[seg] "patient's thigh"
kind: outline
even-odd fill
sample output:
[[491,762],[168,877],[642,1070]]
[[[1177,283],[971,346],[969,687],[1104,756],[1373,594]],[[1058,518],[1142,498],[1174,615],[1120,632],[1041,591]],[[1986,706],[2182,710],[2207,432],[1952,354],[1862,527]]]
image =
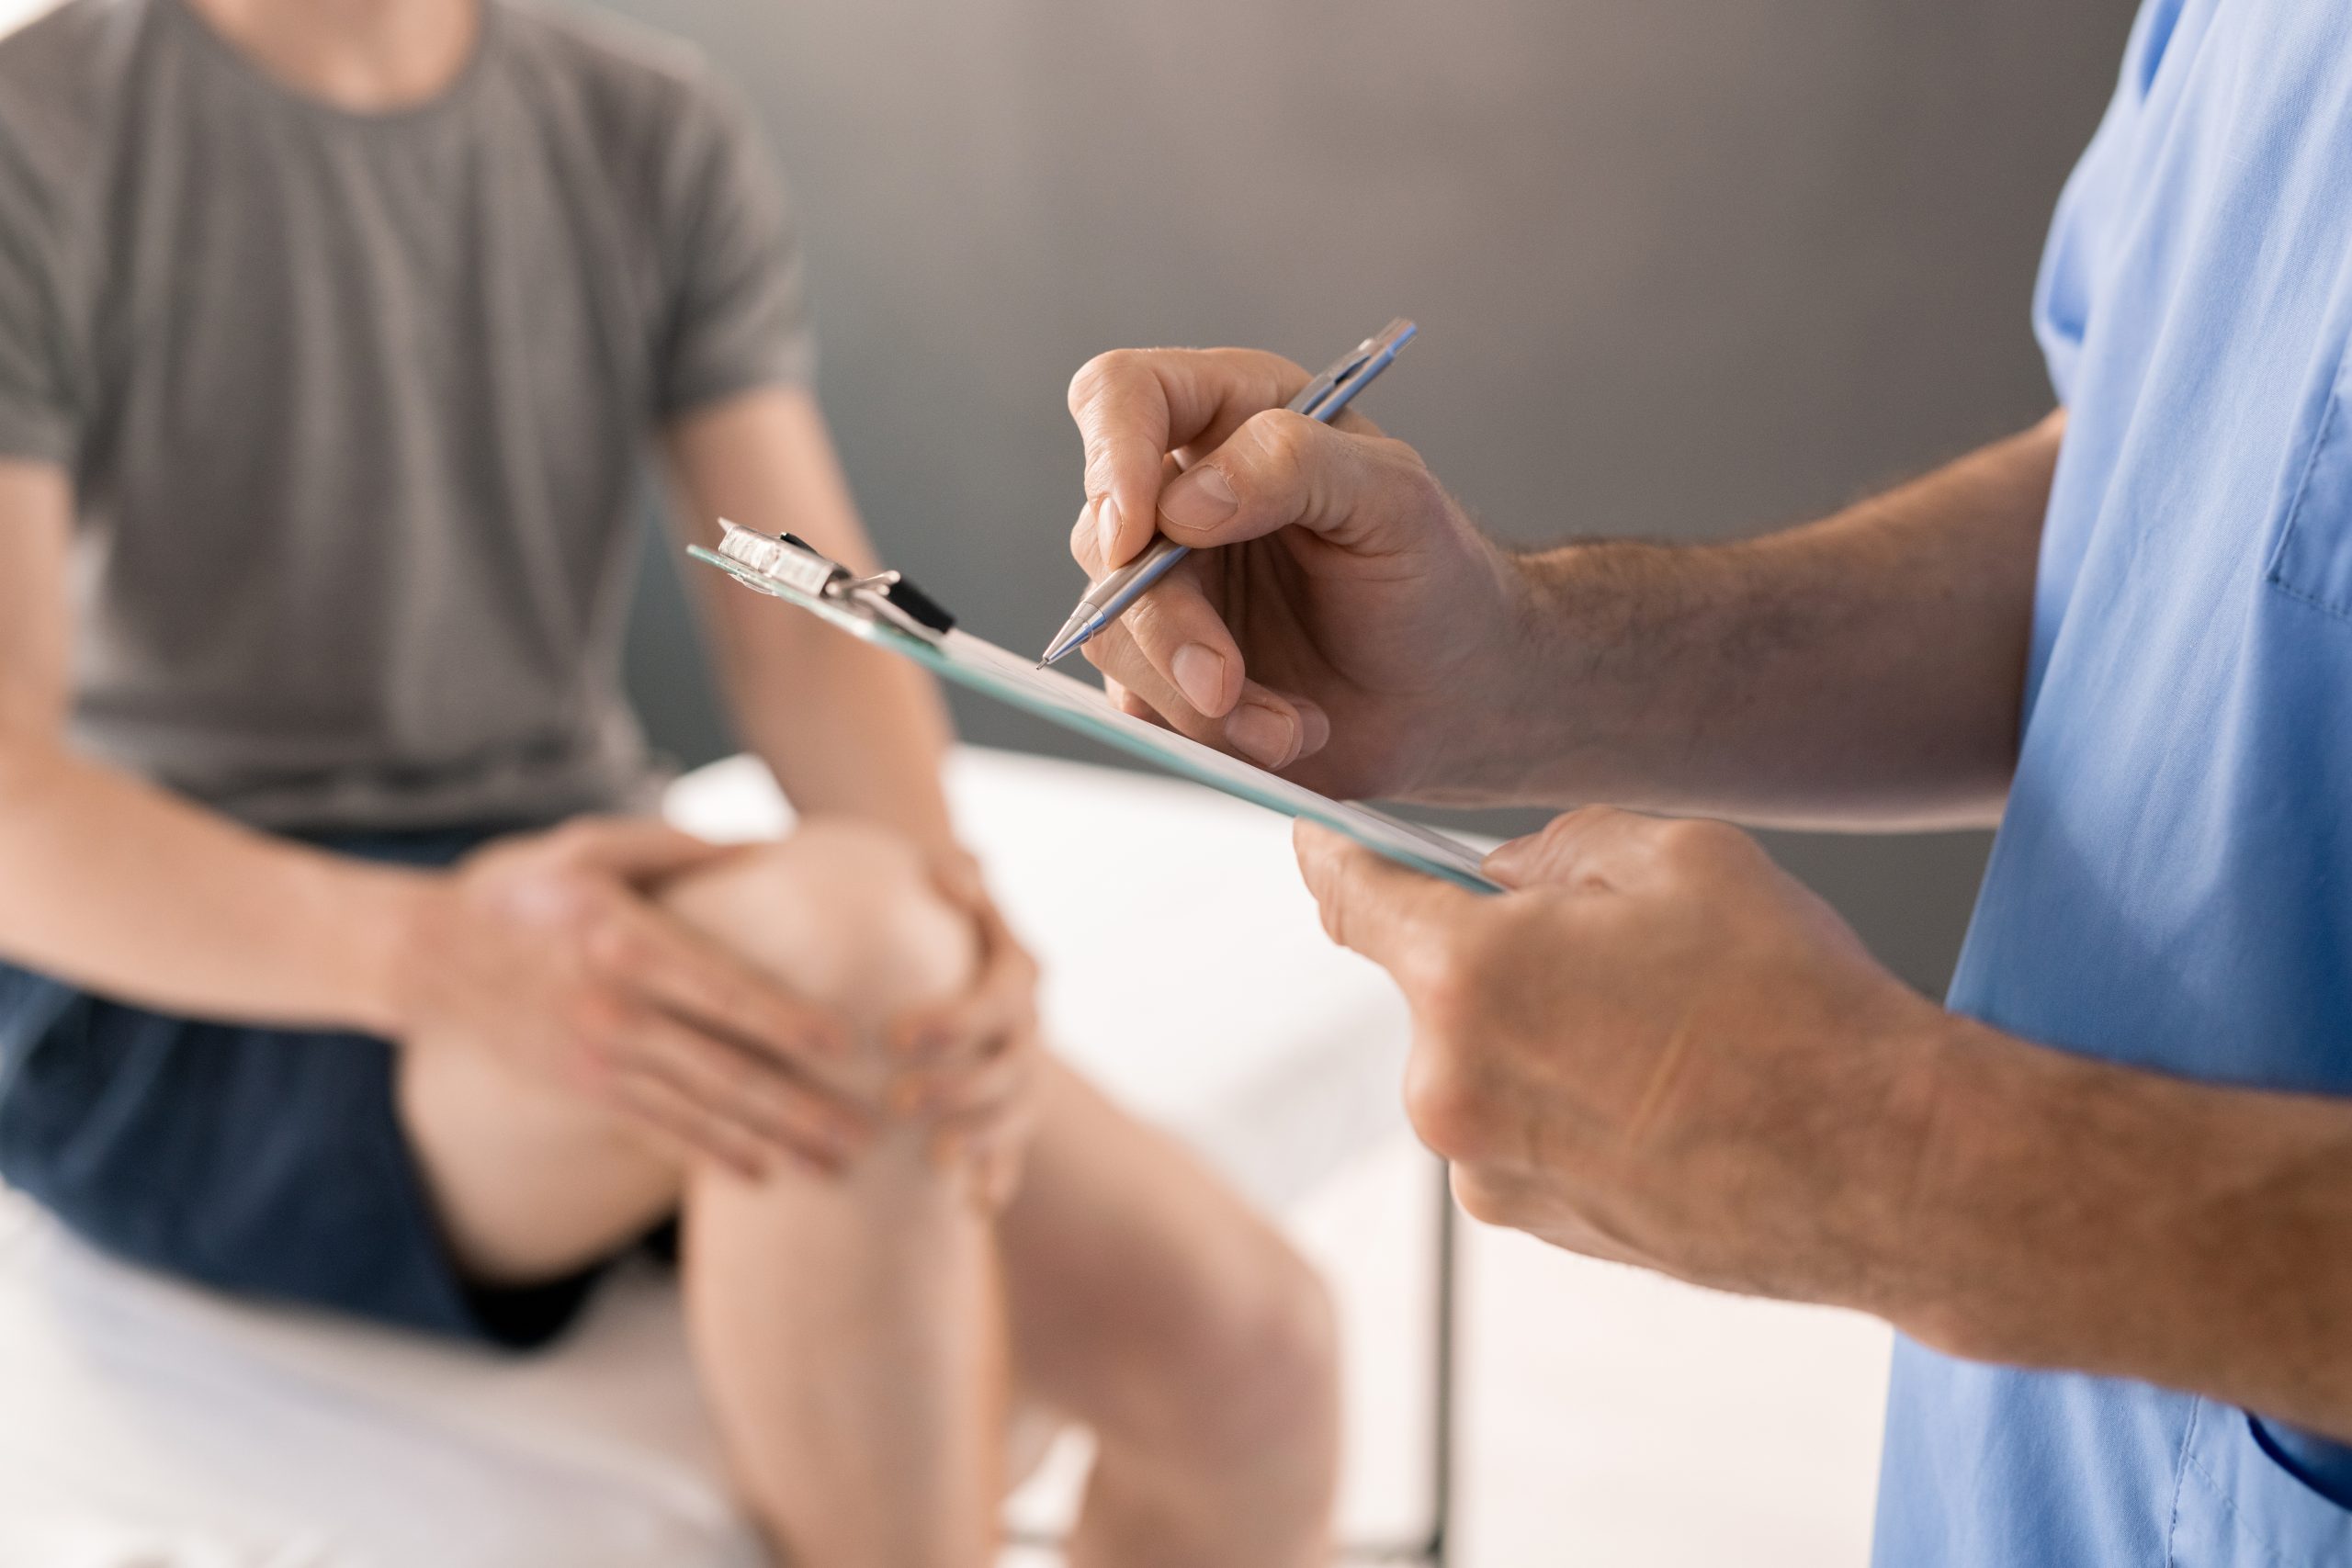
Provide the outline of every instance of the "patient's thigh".
[[670,1157],[604,1109],[560,1088],[527,1077],[497,1060],[458,1046],[412,1046],[399,1054],[399,1108],[447,1240],[467,1277],[482,1284],[519,1284],[561,1277],[618,1250],[674,1212],[683,1175]]

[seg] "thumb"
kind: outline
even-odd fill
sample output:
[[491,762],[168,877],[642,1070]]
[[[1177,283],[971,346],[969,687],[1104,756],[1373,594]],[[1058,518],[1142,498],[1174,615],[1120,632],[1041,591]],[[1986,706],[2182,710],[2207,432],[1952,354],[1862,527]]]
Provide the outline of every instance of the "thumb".
[[1325,930],[1334,942],[1365,956],[1393,973],[1448,928],[1477,916],[1485,900],[1468,891],[1400,865],[1316,823],[1301,818],[1295,823],[1294,842],[1304,877],[1319,908]]
[[1611,867],[1618,863],[1614,853],[1637,834],[1656,825],[1655,818],[1606,807],[1589,807],[1556,817],[1537,832],[1503,843],[1488,854],[1482,867],[1488,876],[1512,890],[1536,886],[1602,886],[1611,883]]
[[1159,502],[1159,527],[1170,539],[1196,548],[1236,544],[1296,526],[1357,553],[1388,556],[1426,549],[1431,530],[1453,510],[1418,454],[1404,443],[1339,428],[1282,408],[1250,416],[1227,440],[1168,484]]

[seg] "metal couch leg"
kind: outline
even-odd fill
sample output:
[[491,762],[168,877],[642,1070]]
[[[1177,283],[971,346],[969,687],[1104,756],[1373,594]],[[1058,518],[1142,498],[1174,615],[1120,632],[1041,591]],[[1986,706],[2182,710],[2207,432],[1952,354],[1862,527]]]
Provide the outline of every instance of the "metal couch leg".
[[1456,1431],[1455,1390],[1459,1293],[1458,1245],[1459,1216],[1451,1188],[1450,1166],[1439,1160],[1434,1270],[1435,1280],[1431,1417],[1431,1517],[1427,1558],[1432,1568],[1449,1568]]

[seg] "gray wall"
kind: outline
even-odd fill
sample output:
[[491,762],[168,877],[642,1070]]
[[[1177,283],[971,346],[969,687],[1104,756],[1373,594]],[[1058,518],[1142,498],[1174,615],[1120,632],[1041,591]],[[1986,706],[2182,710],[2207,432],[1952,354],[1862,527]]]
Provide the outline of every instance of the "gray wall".
[[[2038,417],[2050,399],[2025,321],[2033,266],[2052,201],[2108,95],[2132,6],[2119,0],[1198,0],[1174,6],[1120,0],[624,0],[621,8],[699,40],[755,95],[797,191],[825,353],[821,390],[884,556],[948,599],[974,629],[1021,648],[1040,642],[1081,586],[1063,544],[1081,495],[1063,388],[1088,355],[1119,344],[1245,342],[1318,363],[1395,313],[1417,317],[1424,333],[1364,407],[1422,451],[1490,527],[1517,541],[1589,533],[1710,538],[1802,517]],[[1775,851],[1851,915],[1878,951],[1917,985],[1943,985],[1983,861],[1979,836],[1894,840],[1776,839]],[[630,659],[635,691],[661,742],[690,761],[723,747],[672,581],[650,574]],[[1065,753],[1076,744],[989,704],[958,708],[967,736]]]

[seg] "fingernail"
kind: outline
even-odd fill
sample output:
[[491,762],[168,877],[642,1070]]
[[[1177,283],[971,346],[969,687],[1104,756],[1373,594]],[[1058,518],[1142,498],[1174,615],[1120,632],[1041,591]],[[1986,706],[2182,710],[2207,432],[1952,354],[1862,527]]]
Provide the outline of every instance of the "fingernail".
[[1194,643],[1179,648],[1170,663],[1176,684],[1193,706],[1203,714],[1213,715],[1219,711],[1224,684],[1225,659],[1206,646]]
[[1120,514],[1114,499],[1106,493],[1100,501],[1097,507],[1097,523],[1098,543],[1103,567],[1106,570],[1120,563],[1114,552],[1116,547]]
[[1162,514],[1177,525],[1198,529],[1210,526],[1233,514],[1238,508],[1238,496],[1227,477],[1216,466],[1203,463],[1180,477],[1163,493],[1159,504]]
[[1288,715],[1261,704],[1244,701],[1225,720],[1224,733],[1235,749],[1265,768],[1279,768],[1290,759],[1295,745],[1295,728]]
[[1318,751],[1329,743],[1332,728],[1327,713],[1317,705],[1302,700],[1294,700],[1301,728],[1300,755],[1304,757]]

